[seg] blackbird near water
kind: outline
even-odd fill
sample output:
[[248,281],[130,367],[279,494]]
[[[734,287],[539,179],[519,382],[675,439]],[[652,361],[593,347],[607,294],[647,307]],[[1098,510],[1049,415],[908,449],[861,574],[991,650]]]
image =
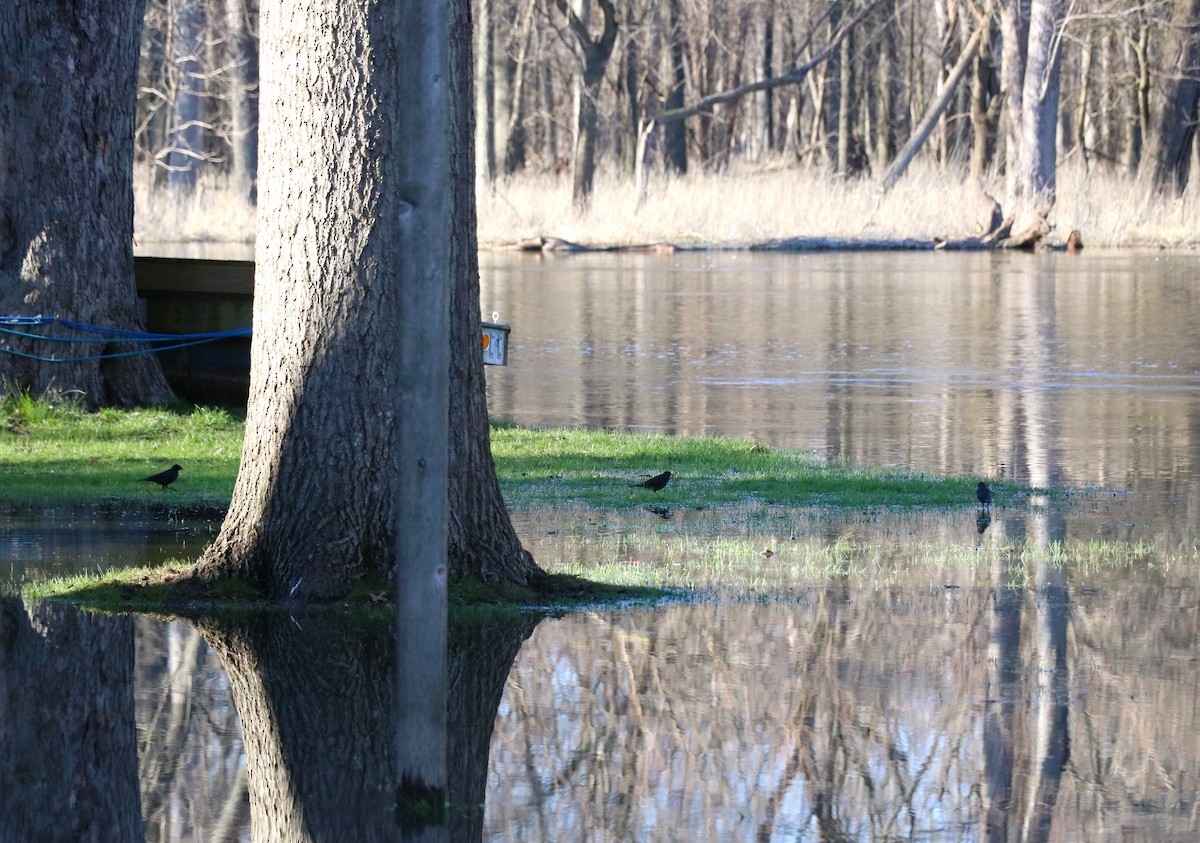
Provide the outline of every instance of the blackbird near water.
[[672,477],[672,471],[665,471],[642,482],[632,484],[636,487],[642,487],[657,492],[663,489]]
[[985,482],[980,481],[977,486],[976,492],[976,496],[982,507],[986,508],[991,506],[992,500],[992,495],[991,491]]
[[171,468],[145,478],[140,482],[151,482],[159,484],[162,488],[167,489],[172,483],[176,481],[181,470],[181,466],[175,463]]

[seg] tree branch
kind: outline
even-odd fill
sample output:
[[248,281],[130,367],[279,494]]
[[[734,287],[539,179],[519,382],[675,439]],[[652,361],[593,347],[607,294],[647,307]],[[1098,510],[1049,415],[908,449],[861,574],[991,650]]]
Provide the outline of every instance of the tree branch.
[[[704,97],[692,105],[659,113],[651,116],[650,121],[655,124],[685,119],[707,110],[712,106],[738,99],[749,94],[799,82],[814,69],[829,58],[851,31],[886,0],[874,0],[840,29],[823,49],[807,62],[781,75],[758,81]],[[566,0],[557,0],[561,4]]]

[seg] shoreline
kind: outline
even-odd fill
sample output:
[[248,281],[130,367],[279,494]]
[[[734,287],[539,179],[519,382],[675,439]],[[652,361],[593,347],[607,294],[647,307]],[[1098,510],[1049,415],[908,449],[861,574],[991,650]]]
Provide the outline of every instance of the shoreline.
[[[1000,175],[986,177],[982,189],[953,167],[916,166],[890,191],[882,195],[870,178],[843,182],[804,168],[703,172],[680,177],[656,174],[643,197],[620,174],[600,174],[587,207],[573,205],[569,181],[550,174],[532,174],[477,183],[477,233],[480,251],[510,249],[536,238],[576,245],[578,251],[708,251],[921,250],[943,248],[982,248],[972,242],[996,226],[996,197],[1004,194]],[[1057,200],[1041,238],[1051,249],[1064,245],[1071,231],[1080,231],[1087,248],[1120,248],[1193,251],[1200,246],[1200,179],[1178,196],[1158,193],[1145,180],[1109,171],[1060,168]],[[250,251],[256,227],[256,208],[236,191],[216,178],[189,197],[138,188],[134,248],[142,254],[167,248],[203,249],[226,243]]]

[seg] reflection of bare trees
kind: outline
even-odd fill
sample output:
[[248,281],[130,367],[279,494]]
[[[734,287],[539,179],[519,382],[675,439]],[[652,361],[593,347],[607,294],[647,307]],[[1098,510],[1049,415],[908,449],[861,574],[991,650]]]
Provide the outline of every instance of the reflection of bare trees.
[[237,715],[230,698],[228,679],[211,651],[191,626],[180,621],[162,622],[142,615],[137,618],[137,717],[139,740],[139,772],[147,840],[164,843],[201,839],[214,842],[239,840],[249,818],[243,749]]
[[[1158,611],[1092,614],[1093,601],[1136,604],[1123,585],[1086,595],[1081,608],[1068,605],[1065,569],[1035,563],[1032,577],[998,563],[993,588],[875,591],[815,590],[796,602],[674,606],[653,610],[574,616],[540,625],[510,676],[492,749],[486,830],[500,839],[577,839],[579,829],[592,829],[606,839],[897,839],[901,838],[1070,839],[1082,829],[1195,830],[1195,819],[1175,812],[1195,795],[1198,680],[1190,656],[1196,640],[1196,612],[1172,635],[1162,635]],[[1153,697],[1136,701],[1111,691],[1114,685],[1154,688]],[[1031,589],[1012,587],[1029,576]]]

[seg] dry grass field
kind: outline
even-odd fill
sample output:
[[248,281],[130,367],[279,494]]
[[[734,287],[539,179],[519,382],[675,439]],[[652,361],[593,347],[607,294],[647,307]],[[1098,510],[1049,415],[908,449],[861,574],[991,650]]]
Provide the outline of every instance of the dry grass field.
[[[632,180],[609,174],[599,176],[591,203],[584,211],[573,207],[568,175],[530,175],[479,185],[479,239],[484,249],[536,236],[553,237],[588,245],[678,244],[682,246],[737,247],[790,238],[822,238],[877,242],[967,237],[979,233],[978,193],[961,172],[916,165],[887,195],[881,195],[874,180],[837,181],[822,171],[780,165],[674,177],[657,174],[651,178],[644,202],[640,203]],[[1097,170],[1085,175],[1078,167],[1066,166],[1059,171],[1058,201],[1051,220],[1055,228],[1049,240],[1061,242],[1072,229],[1079,229],[1087,246],[1193,248],[1200,244],[1200,188],[1194,185],[1179,198],[1154,192],[1145,180]],[[192,196],[181,202],[166,190],[152,190],[144,174],[135,182],[137,239],[140,244],[168,241],[252,242],[256,212],[250,202],[216,180],[201,184]],[[1002,181],[996,177],[986,185],[992,195],[1002,196]]]

